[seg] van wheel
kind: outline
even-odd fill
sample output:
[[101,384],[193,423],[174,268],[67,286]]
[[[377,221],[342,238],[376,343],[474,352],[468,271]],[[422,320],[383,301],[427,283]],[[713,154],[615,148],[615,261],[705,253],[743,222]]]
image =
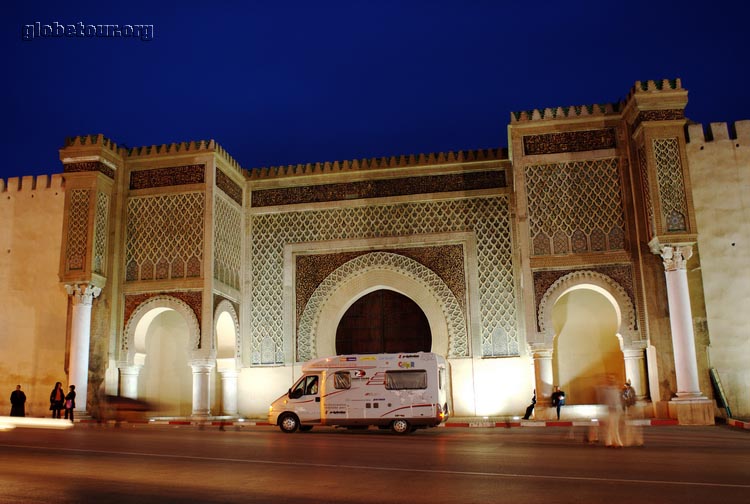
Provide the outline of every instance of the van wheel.
[[300,432],[308,432],[312,430],[314,426],[310,425],[300,425],[299,428]]
[[410,425],[408,421],[403,419],[397,419],[392,422],[391,427],[392,431],[397,434],[407,434],[412,430]]
[[285,414],[280,417],[278,424],[281,430],[286,433],[294,433],[299,427],[299,421],[295,414]]

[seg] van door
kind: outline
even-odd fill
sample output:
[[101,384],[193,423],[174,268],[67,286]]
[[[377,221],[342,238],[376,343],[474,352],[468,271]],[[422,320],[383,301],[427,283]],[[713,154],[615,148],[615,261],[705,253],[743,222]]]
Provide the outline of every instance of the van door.
[[321,414],[320,411],[320,376],[317,374],[309,374],[302,377],[292,388],[289,393],[289,401],[288,408],[296,413],[302,424],[315,424],[320,423]]

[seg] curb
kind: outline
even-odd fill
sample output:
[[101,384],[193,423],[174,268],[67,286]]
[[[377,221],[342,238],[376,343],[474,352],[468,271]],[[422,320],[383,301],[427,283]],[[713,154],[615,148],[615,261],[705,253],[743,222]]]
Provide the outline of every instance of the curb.
[[750,430],[750,422],[748,422],[732,419],[731,418],[726,421],[727,425],[732,427],[734,428],[738,428],[746,430]]
[[[598,425],[599,421],[593,420],[559,421],[524,421],[500,422],[487,421],[467,422],[445,422],[444,427],[449,428],[453,427],[472,428],[502,428],[525,427],[535,428],[550,427],[588,427],[594,425]],[[641,419],[627,421],[628,425],[649,426],[664,426],[679,425],[679,421],[672,419]],[[750,424],[746,428],[750,429]]]

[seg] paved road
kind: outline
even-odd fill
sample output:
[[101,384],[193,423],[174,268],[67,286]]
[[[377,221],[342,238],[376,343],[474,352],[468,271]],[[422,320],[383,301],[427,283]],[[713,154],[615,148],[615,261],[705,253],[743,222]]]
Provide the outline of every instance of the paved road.
[[433,429],[404,436],[378,431],[345,431],[319,428],[308,433],[284,434],[271,427],[256,427],[241,431],[166,427],[105,428],[78,426],[70,431],[17,430],[0,433],[0,503],[44,502],[161,503],[169,502],[308,503],[549,503],[646,502],[675,503],[750,502],[750,432],[724,427],[654,427],[646,429],[644,448],[614,449],[583,443],[582,433],[565,428],[467,429]]

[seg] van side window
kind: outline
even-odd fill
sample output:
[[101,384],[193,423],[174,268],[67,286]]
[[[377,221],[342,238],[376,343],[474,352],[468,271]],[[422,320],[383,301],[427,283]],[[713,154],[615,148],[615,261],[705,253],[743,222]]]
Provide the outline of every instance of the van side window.
[[400,370],[398,371],[386,371],[385,389],[389,390],[427,389],[427,372],[424,370]]
[[334,385],[335,389],[351,389],[351,375],[349,371],[339,371],[334,374]]

